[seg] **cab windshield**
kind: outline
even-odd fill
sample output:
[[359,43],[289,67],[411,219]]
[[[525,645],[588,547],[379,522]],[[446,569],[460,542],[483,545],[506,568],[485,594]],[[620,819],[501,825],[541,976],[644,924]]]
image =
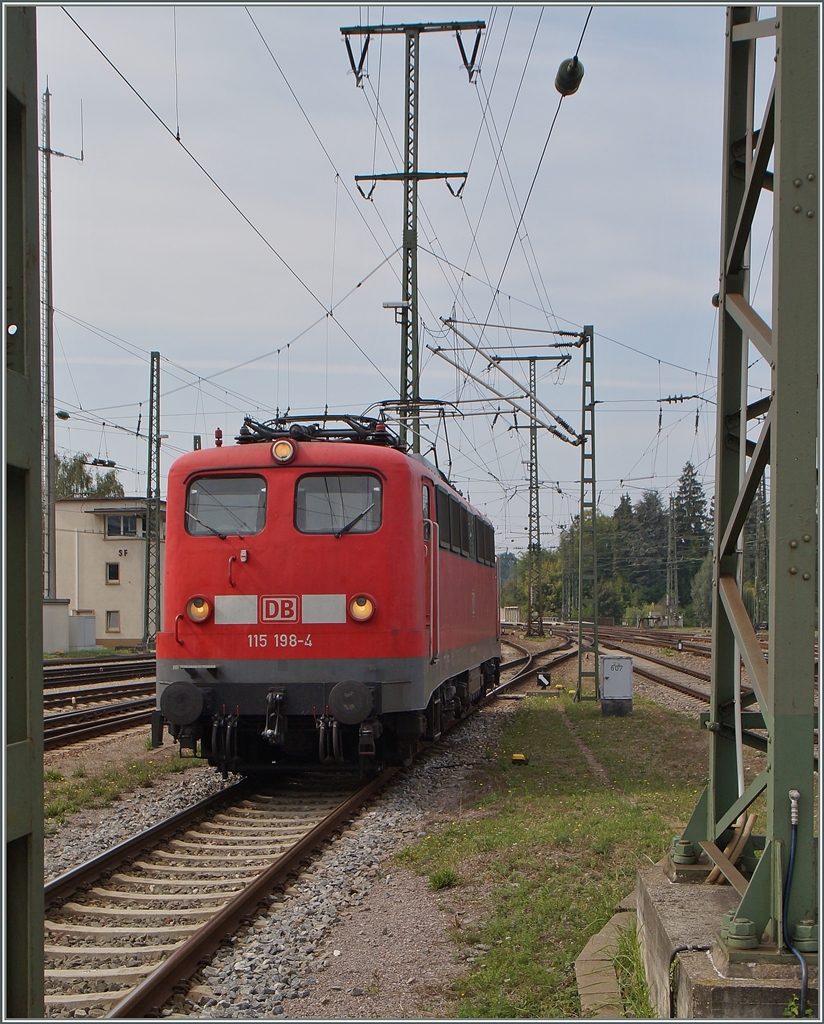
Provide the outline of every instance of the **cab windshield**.
[[223,537],[230,535],[252,535],[260,532],[265,525],[267,489],[266,480],[259,476],[230,476],[226,477],[201,477],[192,482],[188,491],[185,513],[186,529],[189,534],[196,536],[217,535]]
[[373,533],[380,527],[382,519],[382,492],[380,480],[372,475],[335,474],[303,477],[297,482],[296,495],[295,525],[300,532],[310,534],[332,534],[340,537],[345,533]]

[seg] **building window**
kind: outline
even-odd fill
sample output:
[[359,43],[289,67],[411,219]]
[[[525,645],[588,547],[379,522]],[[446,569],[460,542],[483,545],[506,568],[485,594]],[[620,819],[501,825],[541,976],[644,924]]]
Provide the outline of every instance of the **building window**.
[[106,537],[138,537],[138,517],[135,515],[107,515],[106,520]]
[[119,562],[106,563],[106,584],[119,584],[120,580],[119,567]]
[[120,632],[120,614],[119,610],[111,610],[106,612],[106,632]]

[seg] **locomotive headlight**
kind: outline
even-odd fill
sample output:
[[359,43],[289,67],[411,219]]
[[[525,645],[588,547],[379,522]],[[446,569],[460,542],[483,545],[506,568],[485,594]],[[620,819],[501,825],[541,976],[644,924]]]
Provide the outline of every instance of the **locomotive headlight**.
[[365,595],[358,595],[350,600],[349,605],[349,611],[351,616],[357,621],[364,622],[371,618],[375,610],[375,605],[373,600]]
[[296,446],[293,441],[284,438],[275,442],[272,446],[271,451],[273,459],[277,462],[282,464],[286,464],[292,461],[296,454]]
[[190,600],[187,605],[187,614],[194,622],[203,622],[208,618],[211,612],[211,605],[204,597],[195,597]]

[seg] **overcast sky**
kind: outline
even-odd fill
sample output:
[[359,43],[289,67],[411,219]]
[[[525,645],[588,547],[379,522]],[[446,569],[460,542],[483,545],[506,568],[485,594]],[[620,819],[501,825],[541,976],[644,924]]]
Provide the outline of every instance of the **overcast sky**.
[[[420,184],[419,267],[422,361],[421,394],[448,401],[492,397],[424,347],[456,347],[439,318],[568,331],[595,326],[597,474],[601,510],[609,514],[624,491],[636,501],[649,486],[667,493],[690,458],[712,490],[717,325],[711,298],[718,287],[725,10],[724,6],[595,6],[555,6],[133,6],[96,4],[66,8],[105,57],[59,7],[38,7],[38,77],[52,92],[52,148],[79,156],[82,99],[84,161],[52,158],[56,405],[72,417],[56,427],[57,450],[116,460],[127,493],[145,493],[147,448],[133,432],[148,419],[149,351],[161,352],[163,475],[199,432],[210,446],[216,426],[231,440],[246,413],[265,419],[288,406],[292,412],[359,411],[398,395],[400,332],[384,302],[400,299],[402,185],[380,181],[368,203],[356,191],[354,175],[397,171],[404,142],[404,37],[373,36],[362,89],[355,86],[340,26],[483,19],[479,75],[470,85],[453,32],[425,34],[420,43],[420,171],[470,171],[460,199],[438,180]],[[452,460],[453,482],[496,522],[499,551],[526,547],[528,432],[516,429],[505,402],[460,406],[465,417],[427,425],[423,451],[436,441],[440,467]],[[579,450],[543,433],[539,442],[543,544],[551,547],[578,505]],[[580,429],[581,360],[578,352],[564,370],[539,363],[539,400]],[[550,335],[487,329],[482,338],[489,353],[556,340]],[[575,53],[586,70],[579,92],[560,103],[553,82],[560,62]],[[507,395],[516,390],[469,349],[448,355]],[[769,238],[756,234],[751,265],[764,268],[755,304],[769,295]],[[678,404],[660,404],[659,398],[700,395]],[[506,364],[525,382],[526,365]],[[461,327],[477,343],[480,329]]]

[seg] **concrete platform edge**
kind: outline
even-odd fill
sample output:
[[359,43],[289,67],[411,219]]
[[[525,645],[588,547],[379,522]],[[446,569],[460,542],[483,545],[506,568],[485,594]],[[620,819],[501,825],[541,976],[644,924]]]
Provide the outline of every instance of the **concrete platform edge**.
[[623,900],[610,920],[599,932],[588,941],[575,963],[576,978],[583,1017],[593,1019],[624,1019],[624,1009],[613,961],[617,951],[619,933],[635,925],[635,893],[633,892]]

